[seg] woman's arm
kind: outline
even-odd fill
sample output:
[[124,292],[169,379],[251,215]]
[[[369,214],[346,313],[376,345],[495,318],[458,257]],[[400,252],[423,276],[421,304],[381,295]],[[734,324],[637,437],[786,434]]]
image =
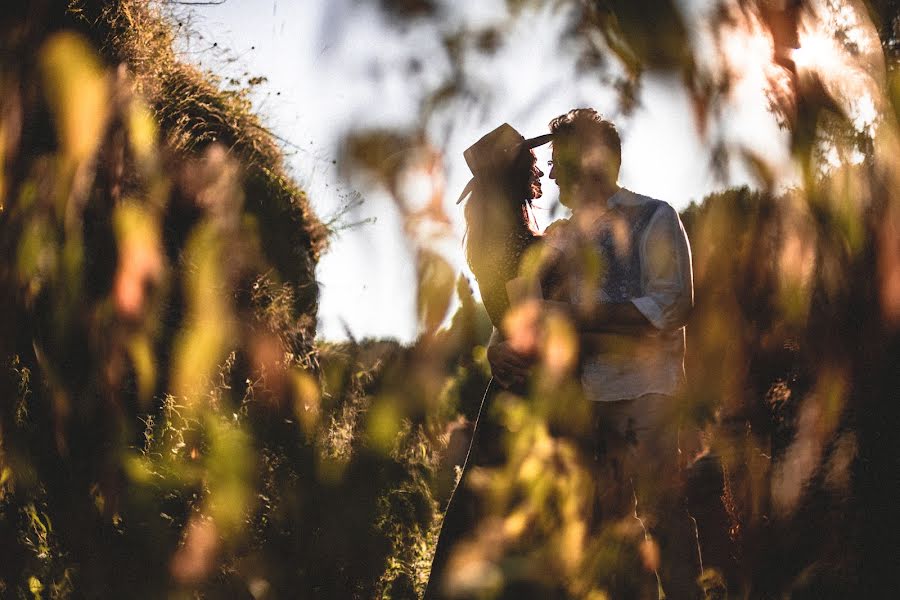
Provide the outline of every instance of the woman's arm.
[[493,377],[505,388],[522,385],[526,382],[533,361],[513,350],[508,342],[503,340],[498,329],[494,327],[487,349],[487,356]]

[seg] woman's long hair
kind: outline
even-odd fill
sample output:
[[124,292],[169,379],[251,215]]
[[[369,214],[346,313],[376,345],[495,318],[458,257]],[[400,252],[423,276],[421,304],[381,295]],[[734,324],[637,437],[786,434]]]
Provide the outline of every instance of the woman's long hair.
[[467,261],[479,284],[483,300],[492,320],[498,325],[495,319],[505,311],[508,304],[505,292],[505,282],[516,276],[522,253],[539,234],[531,210],[532,200],[541,196],[537,160],[533,150],[524,148],[509,166],[492,174],[481,175],[465,208],[467,231],[465,240]]

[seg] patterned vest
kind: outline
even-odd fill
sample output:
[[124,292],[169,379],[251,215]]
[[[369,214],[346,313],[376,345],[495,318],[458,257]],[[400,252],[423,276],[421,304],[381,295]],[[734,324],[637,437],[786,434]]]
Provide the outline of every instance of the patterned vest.
[[[604,302],[622,303],[642,295],[641,242],[644,231],[662,202],[656,200],[637,206],[617,206],[609,211],[601,222],[597,240],[601,255],[606,265],[606,273],[601,285],[602,298]],[[623,236],[620,232],[617,244],[616,228],[628,234],[627,240],[622,240]]]

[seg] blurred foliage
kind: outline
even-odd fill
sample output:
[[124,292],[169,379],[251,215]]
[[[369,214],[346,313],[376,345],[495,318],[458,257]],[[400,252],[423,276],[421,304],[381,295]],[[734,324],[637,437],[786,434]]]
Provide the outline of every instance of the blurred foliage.
[[[443,27],[445,57],[451,64],[444,81],[423,103],[417,131],[354,131],[348,139],[350,149],[386,139],[406,140],[407,149],[429,144],[426,134],[460,107],[486,110],[473,65],[501,47],[523,13],[565,15],[569,23],[559,41],[580,67],[618,90],[621,113],[635,108],[642,79],[648,73],[676,76],[691,96],[694,124],[715,150],[713,167],[723,174],[732,160],[742,160],[757,177],[757,189],[731,189],[712,195],[681,213],[694,250],[696,306],[688,326],[687,386],[679,400],[679,418],[701,430],[695,448],[688,450],[688,496],[697,521],[711,598],[727,587],[734,598],[885,596],[899,555],[888,531],[897,531],[897,513],[886,500],[900,497],[896,476],[898,449],[892,433],[900,416],[896,404],[900,279],[898,103],[898,4],[844,0],[766,2],[721,0],[690,12],[679,2],[585,2],[509,0],[506,19],[479,26]],[[539,367],[525,402],[513,396],[495,402],[496,417],[510,433],[504,466],[474,472],[471,483],[490,504],[483,521],[455,551],[449,584],[458,597],[600,597],[616,577],[635,575],[651,556],[624,523],[609,524],[596,536],[578,536],[586,516],[580,483],[562,493],[575,507],[552,500],[554,492],[585,474],[577,443],[577,417],[560,420],[548,405],[572,406],[550,360],[572,344],[553,334],[555,322],[520,312],[517,322],[537,328]],[[737,90],[749,83],[761,86],[773,114],[787,133],[793,163],[801,176],[799,185],[787,191],[776,190],[772,160],[720,137]],[[364,160],[349,152],[347,164],[379,180],[401,205],[405,200],[392,183],[404,175]],[[410,28],[428,15],[393,6],[387,15]],[[436,239],[420,235],[412,239],[419,252],[431,252]],[[444,286],[422,281],[429,294],[442,295]],[[630,593],[627,584],[612,595]]]
[[[4,549],[0,569],[0,597],[286,597],[302,590],[319,597],[369,597],[389,585],[427,550],[423,544],[396,546],[395,539],[417,540],[428,531],[434,510],[418,464],[430,464],[418,438],[407,434],[402,456],[390,452],[405,421],[387,420],[380,451],[352,447],[366,439],[360,414],[369,409],[365,381],[376,368],[313,346],[318,291],[313,270],[329,233],[310,210],[306,197],[287,176],[280,149],[252,112],[245,93],[222,91],[216,78],[178,60],[172,48],[174,24],[165,5],[138,1],[31,2],[6,9],[2,18],[0,236],[7,258],[2,267],[2,413],[0,419],[0,527]],[[398,526],[397,516],[411,515],[409,525]]]
[[[278,147],[252,112],[245,93],[221,91],[215,78],[176,59],[165,2],[39,1],[12,5],[0,18],[0,241],[6,259],[0,267],[0,543],[0,597],[411,598],[423,590],[442,508],[453,491],[489,376],[484,346],[491,329],[487,315],[438,250],[449,235],[440,154],[420,131],[354,132],[343,164],[378,180],[398,202],[417,261],[421,337],[408,348],[386,340],[313,344],[317,297],[314,268],[328,234],[285,171]],[[726,189],[681,213],[694,250],[696,307],[688,327],[687,381],[675,418],[703,429],[695,449],[687,449],[689,496],[708,570],[704,579],[737,599],[883,597],[895,578],[900,407],[896,400],[900,320],[900,148],[896,2],[718,2],[707,16],[721,60],[699,61],[692,32],[677,2],[549,2],[572,16],[567,38],[578,45],[581,68],[610,69],[624,110],[633,107],[641,77],[650,70],[679,75],[690,91],[701,130],[724,118],[728,88],[740,74],[728,61],[728,44],[741,34],[757,36],[768,51],[765,78],[803,178],[796,190],[773,191],[765,157],[747,156],[760,179],[759,189]],[[502,394],[487,410],[502,427],[503,462],[475,472],[470,481],[488,506],[484,518],[455,552],[451,586],[459,597],[602,598],[635,592],[637,577],[659,558],[632,518],[589,528],[592,474],[584,446],[583,399],[570,375],[575,335],[561,316],[536,321],[539,364],[526,395]],[[421,132],[437,107],[471,90],[459,61],[495,48],[504,30],[450,32],[444,40],[453,65],[446,84],[424,103]],[[378,2],[391,17],[408,23],[442,16],[438,2]],[[832,61],[802,51],[821,39],[836,40]],[[508,1],[509,18],[542,1]],[[455,294],[459,309],[443,328]]]

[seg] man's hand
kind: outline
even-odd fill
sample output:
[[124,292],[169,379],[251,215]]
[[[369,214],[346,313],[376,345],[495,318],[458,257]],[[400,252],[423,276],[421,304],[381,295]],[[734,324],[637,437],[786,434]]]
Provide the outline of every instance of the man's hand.
[[491,367],[492,375],[505,388],[515,387],[525,385],[533,360],[514,351],[508,342],[504,341],[488,346],[487,357]]

